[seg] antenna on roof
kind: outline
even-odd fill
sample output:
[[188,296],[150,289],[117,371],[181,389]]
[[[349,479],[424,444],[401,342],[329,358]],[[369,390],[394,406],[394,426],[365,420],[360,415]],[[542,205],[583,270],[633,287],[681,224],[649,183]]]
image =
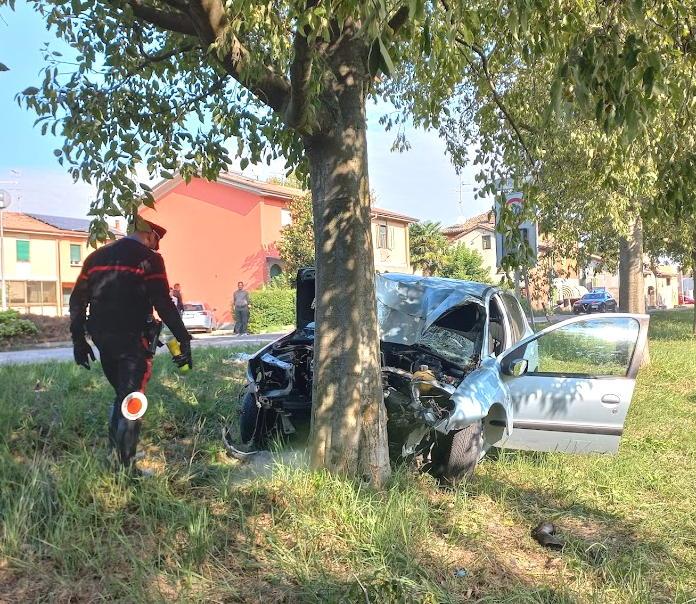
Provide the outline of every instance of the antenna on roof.
[[458,192],[459,197],[458,201],[459,215],[457,218],[457,224],[463,224],[466,220],[464,216],[463,195],[463,187],[475,187],[474,183],[463,183],[460,178]]

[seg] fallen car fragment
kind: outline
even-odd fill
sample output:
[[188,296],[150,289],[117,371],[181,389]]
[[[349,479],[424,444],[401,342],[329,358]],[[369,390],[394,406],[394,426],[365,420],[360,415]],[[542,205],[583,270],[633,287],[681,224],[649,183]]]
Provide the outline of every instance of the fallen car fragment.
[[[534,334],[519,304],[510,292],[485,284],[447,279],[378,273],[375,282],[380,330],[383,389],[388,416],[388,434],[391,460],[418,457],[429,472],[450,482],[471,474],[481,457],[493,446],[549,451],[588,452],[616,452],[647,335],[648,316],[617,314],[572,318]],[[263,448],[272,432],[294,433],[296,420],[310,415],[312,402],[314,323],[314,269],[301,269],[297,281],[297,329],[251,356],[247,368],[248,385],[241,399],[240,437],[242,442]]]

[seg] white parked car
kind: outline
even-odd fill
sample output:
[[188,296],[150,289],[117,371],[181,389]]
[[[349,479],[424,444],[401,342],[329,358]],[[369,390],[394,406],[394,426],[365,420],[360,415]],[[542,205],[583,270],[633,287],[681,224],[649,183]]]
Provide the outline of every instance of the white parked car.
[[204,330],[209,333],[213,331],[217,326],[214,314],[214,310],[207,303],[201,302],[190,302],[184,304],[184,309],[182,315],[182,319],[185,326],[189,331],[200,330]]

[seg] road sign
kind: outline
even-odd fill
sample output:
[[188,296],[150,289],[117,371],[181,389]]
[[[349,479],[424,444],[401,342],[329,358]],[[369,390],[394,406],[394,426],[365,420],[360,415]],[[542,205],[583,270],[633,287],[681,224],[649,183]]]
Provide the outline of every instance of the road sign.
[[[498,267],[500,267],[502,262],[502,258],[512,251],[511,247],[515,244],[508,233],[502,233],[498,232],[498,225],[500,218],[502,209],[499,201],[496,201],[495,213],[496,215],[496,254]],[[535,262],[538,254],[538,231],[536,223],[529,221],[518,222],[517,227],[521,233],[521,240],[529,245]],[[519,217],[522,213],[524,209],[525,200],[522,192],[510,192],[505,194],[505,201],[506,209],[510,211],[515,217]]]

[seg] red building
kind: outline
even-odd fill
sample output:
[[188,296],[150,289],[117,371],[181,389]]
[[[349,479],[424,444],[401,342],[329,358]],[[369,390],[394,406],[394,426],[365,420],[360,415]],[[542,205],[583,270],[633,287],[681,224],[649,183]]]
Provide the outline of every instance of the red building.
[[[218,321],[225,323],[230,321],[230,300],[238,281],[243,281],[248,290],[257,289],[283,269],[275,243],[279,239],[282,226],[290,223],[289,201],[302,192],[293,188],[250,179],[237,174],[221,174],[216,183],[195,177],[188,185],[179,177],[161,183],[153,189],[157,209],[141,208],[141,215],[165,227],[169,232],[160,245],[166,263],[170,284],[180,283],[185,301],[203,301],[215,308]],[[408,240],[400,235],[414,219],[395,213],[373,208],[373,229],[388,229],[392,236],[389,240],[392,247],[404,247],[406,251],[390,249],[390,257],[403,259],[390,270],[408,270]]]

